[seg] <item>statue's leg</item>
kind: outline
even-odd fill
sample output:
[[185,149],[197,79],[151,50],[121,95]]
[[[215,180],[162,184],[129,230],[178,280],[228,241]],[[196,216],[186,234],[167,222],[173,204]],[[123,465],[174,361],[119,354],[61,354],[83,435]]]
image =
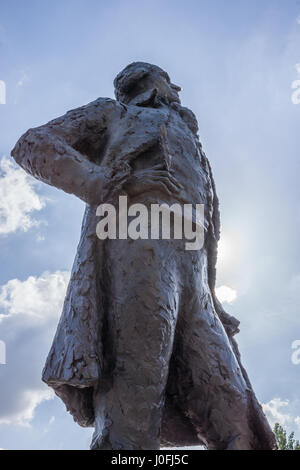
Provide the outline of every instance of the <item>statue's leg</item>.
[[107,380],[101,383],[94,399],[96,420],[94,438],[91,448],[96,449],[159,449],[160,441],[160,429],[169,362],[172,351],[178,306],[178,282],[176,264],[176,256],[171,243],[157,240],[108,240],[105,247],[106,266],[104,275],[106,296],[105,316],[108,322],[104,327],[104,348]]
[[254,393],[245,381],[240,367],[224,328],[215,312],[206,279],[206,257],[205,252],[192,252],[185,255],[186,276],[183,308],[179,313],[174,346],[174,354],[171,361],[172,373],[172,379],[177,385],[177,392],[172,398],[190,419],[199,435],[209,449],[274,449],[274,439],[269,426],[259,406],[253,406]]

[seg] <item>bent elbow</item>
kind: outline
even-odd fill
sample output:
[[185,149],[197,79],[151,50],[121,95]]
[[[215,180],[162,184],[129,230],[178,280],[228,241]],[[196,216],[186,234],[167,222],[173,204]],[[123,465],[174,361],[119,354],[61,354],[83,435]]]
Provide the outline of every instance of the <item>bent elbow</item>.
[[27,165],[25,165],[25,160],[29,155],[30,151],[30,147],[35,141],[36,143],[36,138],[34,129],[29,129],[26,133],[21,136],[14,147],[11,151],[11,155],[19,166],[23,167]]

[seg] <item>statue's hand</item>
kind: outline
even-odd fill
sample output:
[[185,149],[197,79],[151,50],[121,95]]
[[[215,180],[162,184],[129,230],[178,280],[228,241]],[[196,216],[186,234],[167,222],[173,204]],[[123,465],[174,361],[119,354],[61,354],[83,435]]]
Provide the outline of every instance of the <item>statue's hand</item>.
[[166,170],[164,164],[160,164],[148,169],[140,170],[131,175],[127,182],[123,186],[124,190],[131,196],[136,196],[146,192],[157,190],[161,191],[170,195],[173,195],[181,191],[183,187],[177,180],[172,171]]
[[131,198],[150,191],[160,191],[169,195],[177,194],[184,188],[177,180],[172,171],[166,169],[164,164],[160,164],[149,169],[139,170],[132,174],[132,169],[128,163],[123,163],[123,167],[119,165],[117,169],[106,169],[102,167],[98,174],[93,179],[90,189],[90,193],[89,198],[92,204],[98,205],[103,202],[116,204],[119,196],[123,193],[128,194]]
[[124,185],[130,178],[132,170],[130,166],[127,162],[119,162],[117,168],[113,167],[98,167],[97,171],[91,181],[90,188],[89,187],[90,195],[89,197],[92,205],[98,205],[105,202],[106,203],[116,204],[119,196],[123,192],[124,195]]

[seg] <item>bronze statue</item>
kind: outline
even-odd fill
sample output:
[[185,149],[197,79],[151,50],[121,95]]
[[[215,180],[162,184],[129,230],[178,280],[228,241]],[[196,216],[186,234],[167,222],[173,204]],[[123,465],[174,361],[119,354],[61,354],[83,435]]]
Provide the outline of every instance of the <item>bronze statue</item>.
[[[58,329],[43,372],[43,379],[64,402],[78,425],[96,427],[91,449],[158,449],[162,446],[204,445],[209,449],[276,449],[275,439],[255,395],[241,361],[233,335],[238,332],[239,321],[225,312],[215,295],[216,260],[220,226],[217,195],[211,169],[198,137],[198,126],[194,114],[180,104],[179,95],[180,87],[172,83],[167,73],[158,67],[147,63],[135,62],[126,67],[114,80],[116,99],[100,98],[42,126],[28,131],[19,140],[12,152],[13,159],[29,173],[40,180],[77,196],[86,203],[81,237]],[[155,204],[204,204],[205,243],[202,249],[187,251],[182,239],[99,239],[96,234],[96,207],[103,202],[115,203],[120,194],[128,196],[130,203]]]

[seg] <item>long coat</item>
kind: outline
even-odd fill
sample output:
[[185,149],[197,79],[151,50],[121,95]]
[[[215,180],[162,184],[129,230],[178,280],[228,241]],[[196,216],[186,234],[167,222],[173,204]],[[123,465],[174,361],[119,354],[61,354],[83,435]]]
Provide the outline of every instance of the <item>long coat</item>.
[[[98,165],[106,169],[112,177],[120,168],[141,153],[150,148],[161,138],[161,130],[165,123],[163,118],[154,120],[150,110],[145,108],[138,102],[133,106],[126,106],[117,101],[106,98],[101,98],[89,104],[69,112],[64,116],[36,129],[30,129],[18,142],[12,152],[12,157],[29,173],[42,181],[76,195],[87,203],[78,250],[74,263],[61,317],[54,340],[43,371],[43,381],[53,388],[58,396],[63,400],[76,422],[82,426],[93,426],[94,419],[93,400],[93,390],[101,380],[103,368],[103,293],[101,287],[101,267],[103,263],[103,242],[96,237],[96,206],[89,200],[90,188]],[[240,364],[239,354],[233,336],[238,330],[239,321],[225,313],[215,296],[215,269],[219,228],[219,218],[218,201],[210,166],[198,139],[196,118],[190,110],[177,104],[175,106],[179,117],[189,133],[206,177],[210,196],[206,202],[206,246],[208,254],[208,272],[209,284],[216,311],[223,324],[237,358]],[[183,420],[178,418],[176,436],[171,435],[171,431],[174,427],[174,410],[169,410],[166,402],[162,430],[162,441],[167,445],[178,445],[199,444],[199,440]],[[245,371],[241,366],[244,377],[251,391],[252,389]],[[252,391],[255,407],[259,407]],[[109,199],[109,195],[104,196],[104,201]],[[66,144],[70,150],[66,155]]]

